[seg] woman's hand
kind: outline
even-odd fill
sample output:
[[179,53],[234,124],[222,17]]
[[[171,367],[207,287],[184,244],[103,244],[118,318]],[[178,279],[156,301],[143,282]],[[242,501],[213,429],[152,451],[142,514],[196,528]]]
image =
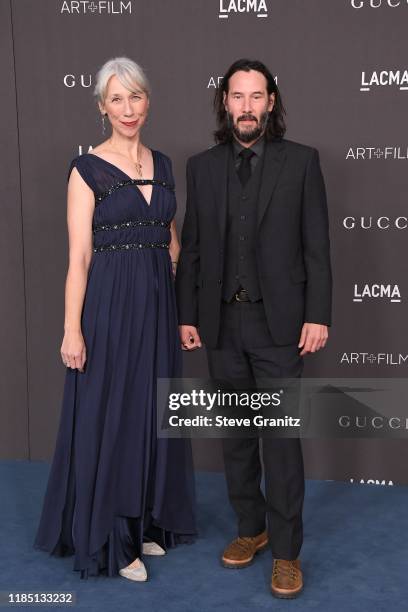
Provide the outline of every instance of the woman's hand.
[[61,355],[64,365],[73,369],[77,369],[82,373],[86,359],[86,347],[81,331],[70,332],[65,332],[61,348]]

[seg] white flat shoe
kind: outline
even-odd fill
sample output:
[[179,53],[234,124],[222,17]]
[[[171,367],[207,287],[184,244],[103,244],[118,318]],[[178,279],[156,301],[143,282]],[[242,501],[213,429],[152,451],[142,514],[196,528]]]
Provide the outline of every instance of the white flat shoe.
[[166,552],[161,546],[154,542],[144,542],[142,546],[142,550],[143,554],[148,555],[158,556],[162,556],[166,554]]
[[119,570],[119,574],[123,577],[133,581],[147,581],[148,578],[146,568],[143,562],[138,558],[139,564],[135,567],[126,567]]

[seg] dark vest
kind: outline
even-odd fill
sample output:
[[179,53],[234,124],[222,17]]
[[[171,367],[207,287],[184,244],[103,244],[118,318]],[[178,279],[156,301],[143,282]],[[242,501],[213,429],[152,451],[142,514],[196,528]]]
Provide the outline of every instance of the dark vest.
[[262,295],[260,290],[255,252],[255,238],[257,215],[257,206],[259,190],[261,182],[264,156],[259,160],[247,184],[243,188],[235,168],[232,151],[229,156],[228,177],[227,221],[226,232],[225,257],[223,280],[223,289],[222,298],[229,302],[237,290],[241,287],[247,290],[251,302],[261,299]]

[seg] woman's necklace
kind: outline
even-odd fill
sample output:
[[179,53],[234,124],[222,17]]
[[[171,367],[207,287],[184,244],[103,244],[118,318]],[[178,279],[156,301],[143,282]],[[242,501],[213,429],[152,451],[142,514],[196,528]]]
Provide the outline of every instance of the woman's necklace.
[[136,171],[140,178],[141,180],[142,178],[142,163],[139,161],[141,157],[140,152],[140,143],[138,144],[137,153],[137,160],[135,161],[127,156],[120,152],[119,152],[112,147],[111,143],[110,141],[110,145],[113,150],[118,153],[122,155],[131,161],[131,162],[135,167]]

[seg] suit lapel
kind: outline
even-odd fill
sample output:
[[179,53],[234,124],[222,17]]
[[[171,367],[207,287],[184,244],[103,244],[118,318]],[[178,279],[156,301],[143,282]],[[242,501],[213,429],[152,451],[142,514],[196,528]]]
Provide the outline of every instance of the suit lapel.
[[284,143],[280,140],[275,140],[266,143],[264,155],[263,166],[258,202],[257,213],[257,226],[258,229],[266,210],[272,198],[274,190],[277,184],[280,173],[286,159],[286,155]]
[[212,154],[209,159],[209,169],[213,191],[215,198],[215,204],[217,211],[221,240],[223,243],[226,226],[227,204],[228,171],[229,151],[229,144],[222,144],[214,147],[211,151]]

